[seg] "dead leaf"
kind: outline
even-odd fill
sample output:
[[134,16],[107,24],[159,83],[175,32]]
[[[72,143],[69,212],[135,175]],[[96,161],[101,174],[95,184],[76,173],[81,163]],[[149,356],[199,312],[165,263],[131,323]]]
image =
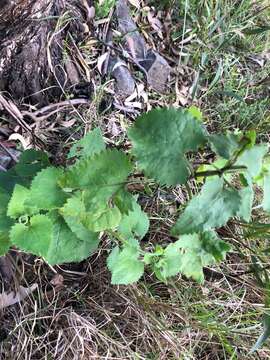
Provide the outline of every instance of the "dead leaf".
[[140,0],[128,0],[130,4],[138,9],[140,9]]
[[8,294],[5,292],[4,291],[1,295],[0,293],[0,309],[2,309],[20,302],[22,301],[29,295],[38,288],[38,284],[35,283],[30,286],[31,287],[26,287],[20,286],[17,292],[15,292],[13,291]]
[[64,281],[64,277],[60,274],[55,274],[51,281],[50,282],[52,285],[58,287],[63,286]]
[[21,134],[17,133],[13,133],[12,136],[11,134],[8,140],[15,140],[13,141],[17,140],[20,141],[24,150],[28,149],[29,147],[30,149],[31,139],[29,138],[24,138]]
[[109,52],[106,52],[103,54],[98,58],[97,65],[98,70],[101,75],[105,75],[107,71],[105,71],[107,70],[103,68],[106,66],[104,66],[107,61],[108,63],[109,56]]
[[162,31],[163,26],[160,20],[156,17],[154,15],[150,10],[147,15],[147,16],[149,23],[153,29],[154,30],[156,31],[158,35],[161,39],[163,38]]

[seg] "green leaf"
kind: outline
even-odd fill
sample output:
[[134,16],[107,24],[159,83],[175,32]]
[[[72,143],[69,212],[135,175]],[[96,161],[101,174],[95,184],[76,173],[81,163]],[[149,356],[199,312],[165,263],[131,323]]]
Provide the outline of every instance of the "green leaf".
[[47,216],[43,215],[34,215],[30,220],[28,224],[18,223],[14,225],[11,229],[10,234],[10,240],[12,244],[16,246],[20,249],[38,256],[46,257],[49,248],[51,244],[52,238],[53,224],[51,220]]
[[196,117],[197,121],[201,121],[202,123],[203,119],[203,115],[200,109],[197,107],[193,105],[188,108],[188,111],[195,119]]
[[105,143],[100,129],[96,128],[87,134],[80,140],[75,143],[71,148],[68,155],[68,159],[75,157],[90,157],[96,154],[102,152],[100,151],[105,150]]
[[247,171],[250,175],[252,178],[256,177],[261,173],[263,164],[263,159],[265,155],[266,155],[268,150],[268,146],[266,144],[263,144],[259,145],[255,145],[255,146],[251,148],[247,148],[239,157],[236,163],[236,165],[245,166],[247,167]]
[[101,191],[106,192],[107,196],[111,196],[118,191],[126,180],[131,170],[131,165],[128,158],[124,153],[114,149],[115,150],[106,150],[90,158],[81,160],[69,169],[61,178],[59,182],[62,188],[81,189],[91,189],[92,193]]
[[83,222],[84,226],[85,226],[92,231],[96,232],[100,232],[105,230],[114,229],[118,226],[121,220],[121,214],[118,208],[116,207],[107,207],[104,211],[99,214],[93,214],[96,215],[92,217],[90,212],[89,216],[85,218]]
[[223,226],[231,217],[235,216],[239,210],[241,199],[238,191],[226,185],[222,178],[217,178],[219,179],[207,180],[201,191],[198,195],[194,196],[180,216],[176,224],[172,230],[172,235],[188,234],[186,233],[201,232]]
[[114,285],[118,285],[122,284],[125,285],[133,283],[139,280],[143,274],[144,270],[144,264],[139,258],[140,253],[140,249],[138,241],[134,239],[130,239],[129,243],[124,246],[122,250],[119,249],[119,247],[115,247],[110,254],[107,259],[107,265],[112,274],[111,283]]
[[264,176],[264,178],[263,183],[264,181],[263,190],[263,200],[262,204],[264,211],[270,213],[270,172],[267,172]]
[[223,134],[219,134],[209,135],[209,140],[211,143],[213,151],[221,157],[227,159],[228,161],[239,148],[240,143],[239,145],[238,136],[232,133],[228,133],[224,135]]
[[181,255],[180,251],[181,247],[180,243],[176,241],[176,242],[169,244],[164,250],[162,255],[158,261],[154,261],[152,267],[158,279],[166,282],[166,279],[173,276],[177,275],[181,270],[182,264],[181,259]]
[[16,184],[13,191],[10,201],[8,205],[7,214],[10,217],[15,219],[21,216],[26,215],[30,215],[36,212],[38,210],[34,206],[32,207],[25,205],[27,199],[28,201],[30,194],[30,190],[21,185],[17,184]]
[[49,166],[49,161],[48,157],[44,152],[35,150],[33,149],[28,149],[30,150],[25,150],[21,155],[18,162],[15,167],[15,170],[18,175],[19,176],[27,179],[28,184],[37,173],[43,169]]
[[220,239],[217,236],[214,231],[209,231],[199,234],[182,235],[178,241],[177,240],[178,245],[181,249],[181,273],[182,273],[189,278],[189,276],[201,284],[204,280],[203,267],[209,265],[213,264],[224,259],[226,255],[226,252],[230,250],[230,246]]
[[140,240],[144,237],[148,230],[149,226],[149,220],[147,216],[141,209],[140,205],[136,202],[135,198],[133,198],[133,210],[128,213],[129,214],[123,216],[118,228],[119,233],[125,238],[128,239],[126,238],[138,237]]
[[27,187],[29,186],[32,179],[36,174],[39,171],[43,168],[47,167],[49,165],[49,161],[47,155],[41,151],[37,151],[30,149],[32,150],[27,150],[22,153],[17,164],[6,172],[0,172],[0,187],[4,189],[11,194],[16,184],[18,184]]
[[95,6],[96,14],[97,18],[104,18],[108,16],[112,8],[115,6],[116,0],[105,0],[101,2],[97,0],[95,0]]
[[144,171],[147,176],[155,179],[161,184],[171,185],[182,184],[186,182],[191,174],[190,165],[185,156],[186,152],[197,150],[200,146],[204,145],[206,141],[205,131],[202,125],[187,111],[172,109],[156,109],[139,117],[136,121],[134,126],[129,130],[128,134],[133,146],[132,151],[136,158],[140,168]]
[[49,167],[39,172],[35,177],[32,182],[30,190],[30,198],[27,202],[28,205],[35,205],[38,209],[49,210],[61,207],[64,203],[67,197],[58,184],[59,177],[63,174],[62,170],[58,168]]
[[7,252],[10,246],[9,235],[10,227],[12,226],[13,222],[10,218],[8,218],[6,214],[7,212],[7,208],[10,198],[10,196],[2,189],[0,189],[0,256],[5,255]]
[[122,214],[128,214],[130,210],[131,212],[133,209],[134,198],[131,193],[126,190],[123,187],[114,195],[113,200],[114,204],[118,207]]
[[244,177],[247,183],[246,186],[241,189],[240,188],[239,194],[241,198],[239,210],[238,209],[237,216],[238,216],[244,220],[244,221],[249,222],[251,218],[252,208],[253,203],[254,199],[254,193],[252,183],[252,179],[248,176]]
[[[227,163],[227,160],[222,158],[218,158],[211,164],[203,164],[198,167],[196,171],[196,173],[202,172],[215,170],[219,170],[223,168]],[[204,176],[199,176],[195,178],[198,183],[204,183],[204,181],[206,177]],[[223,176],[227,181],[230,181],[231,177],[231,174],[228,173],[224,173]],[[216,179],[220,176],[216,175],[212,175],[214,176],[207,176],[208,181],[209,180],[212,179]]]
[[67,262],[80,261],[88,257],[98,246],[98,234],[91,234],[87,240],[88,241],[82,241],[72,232],[63,219],[59,216],[50,214],[50,217],[43,215],[34,215],[30,220],[28,224],[17,223],[11,228],[10,235],[11,244],[24,251],[29,252],[35,255],[43,257],[46,261],[52,265]]
[[81,241],[71,230],[66,223],[62,217],[58,216],[52,217],[54,223],[52,241],[46,255],[44,257],[47,262],[52,265],[57,264],[73,262],[78,262],[83,260],[87,258],[97,249],[99,242],[98,234],[95,234],[91,232],[84,232],[84,235],[81,231],[79,235],[83,236],[85,241]]
[[98,232],[102,231],[116,228],[119,224],[121,219],[121,213],[117,207],[111,207],[109,203],[108,203],[101,198],[99,202],[99,197],[93,198],[88,199],[87,192],[81,194],[77,194],[69,199],[68,200],[65,205],[61,208],[60,212],[70,226],[71,221],[82,225],[89,230],[93,232]]

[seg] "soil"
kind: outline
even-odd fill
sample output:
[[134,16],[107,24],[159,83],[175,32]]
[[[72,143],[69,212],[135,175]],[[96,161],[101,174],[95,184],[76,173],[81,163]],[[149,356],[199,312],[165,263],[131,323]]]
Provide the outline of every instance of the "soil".
[[84,33],[87,26],[87,11],[91,2],[71,0],[41,0],[37,1],[29,0],[16,0],[14,1],[0,1],[0,91],[5,91],[13,99],[35,104],[42,105],[49,103],[52,98],[60,98],[61,94],[71,89],[82,80],[79,67],[72,62],[65,47],[72,51],[76,51],[76,44],[85,37]]

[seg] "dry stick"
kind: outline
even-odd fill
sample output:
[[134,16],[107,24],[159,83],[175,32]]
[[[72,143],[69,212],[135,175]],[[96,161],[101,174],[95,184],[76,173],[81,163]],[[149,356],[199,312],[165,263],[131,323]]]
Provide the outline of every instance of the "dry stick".
[[17,157],[13,154],[12,153],[9,149],[0,142],[0,146],[10,157],[13,161],[17,163],[18,161]]
[[[23,110],[22,115],[31,117],[33,120],[39,122],[46,119],[52,115],[65,109],[66,107],[71,106],[87,104],[89,104],[89,101],[85,99],[70,99],[72,100],[68,100],[53,104],[51,104],[35,111],[36,112],[24,111]],[[49,110],[53,110],[47,114],[42,116],[38,116],[38,114],[43,114],[49,111]],[[59,107],[58,106],[60,107],[55,109],[55,107]]]

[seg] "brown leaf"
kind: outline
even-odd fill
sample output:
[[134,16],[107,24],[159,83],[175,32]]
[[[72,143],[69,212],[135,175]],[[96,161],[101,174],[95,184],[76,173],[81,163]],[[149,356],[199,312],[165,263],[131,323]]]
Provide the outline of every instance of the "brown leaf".
[[4,291],[1,295],[0,293],[0,309],[2,309],[20,302],[22,301],[35,290],[38,288],[38,284],[35,283],[30,286],[31,287],[26,287],[20,286],[17,292],[13,291],[8,294],[5,292]]

